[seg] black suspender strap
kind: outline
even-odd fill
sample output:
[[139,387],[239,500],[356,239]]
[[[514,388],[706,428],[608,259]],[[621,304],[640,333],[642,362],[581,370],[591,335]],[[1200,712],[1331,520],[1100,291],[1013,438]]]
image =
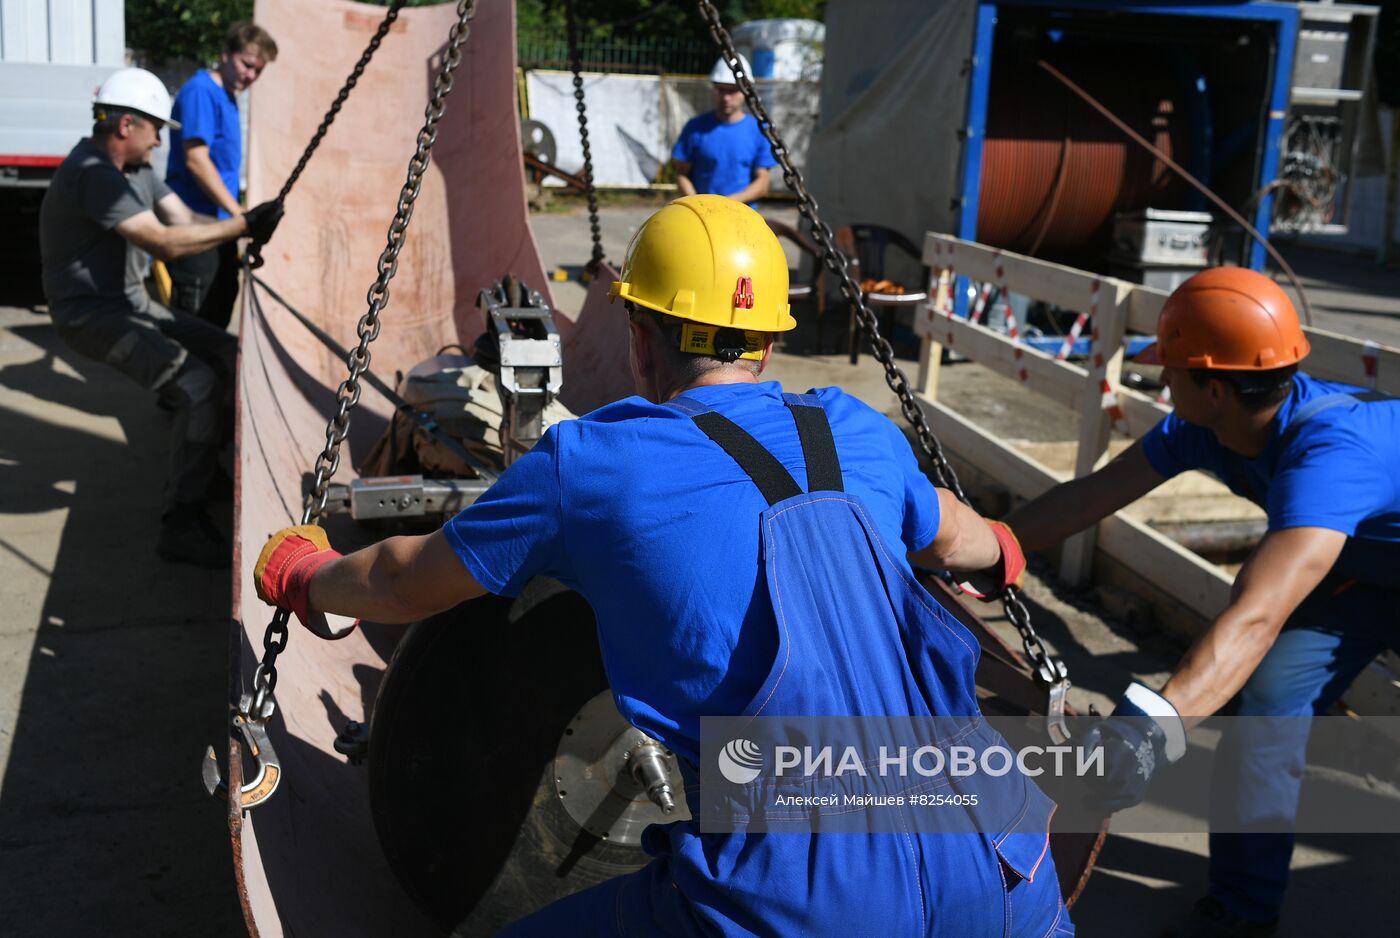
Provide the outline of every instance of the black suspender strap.
[[[722,415],[697,402],[682,397],[671,400],[668,405],[684,412],[714,442],[730,455],[755,484],[770,506],[803,493],[787,469],[746,431]],[[841,468],[829,422],[819,400],[811,395],[784,394],[784,401],[793,416],[806,464],[809,491],[844,491]]]
[[716,411],[690,415],[697,426],[735,460],[743,471],[752,479],[770,506],[803,493],[785,467],[747,432]]
[[793,416],[802,448],[807,472],[808,491],[844,491],[842,472],[829,422],[819,403],[806,403],[807,395],[784,394],[785,401]]

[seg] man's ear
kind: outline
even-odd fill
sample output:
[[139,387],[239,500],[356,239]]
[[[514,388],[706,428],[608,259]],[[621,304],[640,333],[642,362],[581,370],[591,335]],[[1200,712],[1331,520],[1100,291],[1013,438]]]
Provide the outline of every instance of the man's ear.
[[1208,380],[1207,385],[1209,396],[1212,403],[1218,407],[1224,405],[1231,396],[1231,389],[1228,382],[1222,378],[1213,377]]
[[758,371],[758,374],[762,374],[768,364],[773,347],[773,335],[769,334],[765,343],[762,354]]
[[652,361],[653,351],[648,340],[647,330],[641,321],[629,317],[628,326],[633,357],[640,371],[644,374],[650,372]]

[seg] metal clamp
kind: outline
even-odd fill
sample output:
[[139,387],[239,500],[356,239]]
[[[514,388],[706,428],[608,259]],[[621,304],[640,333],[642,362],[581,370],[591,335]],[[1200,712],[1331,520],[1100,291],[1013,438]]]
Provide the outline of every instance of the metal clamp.
[[[275,701],[268,695],[255,713],[252,694],[243,694],[237,707],[231,714],[231,729],[239,732],[257,767],[257,771],[252,779],[241,786],[237,796],[240,809],[246,811],[266,801],[277,790],[281,774],[280,762],[267,734],[266,724],[275,711]],[[225,800],[229,799],[229,787],[224,779],[213,745],[206,748],[201,774],[206,791]]]

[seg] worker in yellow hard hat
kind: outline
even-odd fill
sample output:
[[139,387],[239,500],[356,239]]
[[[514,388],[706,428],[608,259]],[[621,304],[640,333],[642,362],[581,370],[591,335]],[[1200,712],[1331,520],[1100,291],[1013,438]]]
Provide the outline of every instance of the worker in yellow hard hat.
[[1095,733],[1106,746],[1108,768],[1102,788],[1109,804],[1122,809],[1143,799],[1153,771],[1185,754],[1184,722],[1212,715],[1238,694],[1240,716],[1302,719],[1234,721],[1215,757],[1209,892],[1182,921],[1163,933],[1179,937],[1268,935],[1275,929],[1286,885],[1293,840],[1290,833],[1240,833],[1250,828],[1290,829],[1294,817],[1307,740],[1307,717],[1325,711],[1375,655],[1400,641],[1400,401],[1377,392],[1315,379],[1297,370],[1311,349],[1290,299],[1271,279],[1247,269],[1219,268],[1198,273],[1173,292],[1160,311],[1156,342],[1138,360],[1159,365],[1176,410],[1116,459],[1092,474],[1056,487],[1005,517],[1028,550],[1044,549],[1095,523],[1185,470],[1205,470],[1268,512],[1268,532],[1238,574],[1230,602],[1187,653],[1159,693],[1132,682],[1116,711],[1139,720],[1107,720]]
[[[399,623],[422,619],[488,591],[513,596],[534,576],[551,576],[580,592],[592,606],[612,694],[624,718],[678,757],[693,819],[646,829],[642,846],[656,859],[641,870],[581,891],[505,929],[504,935],[858,935],[1019,936],[1072,935],[1047,847],[1051,802],[1022,776],[991,779],[999,804],[868,815],[825,804],[835,778],[812,779],[827,794],[799,806],[783,836],[752,831],[736,804],[762,798],[771,783],[753,739],[704,736],[701,719],[737,717],[752,738],[762,717],[953,717],[967,746],[1001,741],[978,716],[974,682],[978,642],[913,579],[910,563],[981,573],[979,589],[989,593],[1020,577],[1024,560],[1006,528],[984,520],[922,475],[905,437],[886,418],[834,387],[795,395],[760,379],[776,334],[792,328],[784,253],[762,218],[748,207],[720,196],[692,196],[658,210],[636,233],[612,296],[626,310],[637,395],[553,427],[478,500],[431,536],[393,538],[341,558],[316,527],[288,528],[270,538],[254,570],[259,596],[289,610],[325,638],[338,634],[330,614]],[[943,834],[926,827],[971,814],[981,826]],[[907,781],[926,796],[933,782]]]

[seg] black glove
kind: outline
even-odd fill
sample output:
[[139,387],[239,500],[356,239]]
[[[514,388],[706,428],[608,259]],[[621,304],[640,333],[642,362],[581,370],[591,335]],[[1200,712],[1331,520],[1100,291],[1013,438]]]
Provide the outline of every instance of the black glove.
[[1098,748],[1103,748],[1102,775],[1089,774],[1084,781],[1090,792],[1090,806],[1111,813],[1132,807],[1144,801],[1153,774],[1163,766],[1177,761],[1185,753],[1185,731],[1183,722],[1169,701],[1137,682],[1130,686],[1111,716],[1094,725],[1083,737],[1080,746],[1086,753]]
[[247,235],[258,245],[267,244],[284,215],[283,204],[277,200],[264,202],[251,208],[243,216],[247,226]]

